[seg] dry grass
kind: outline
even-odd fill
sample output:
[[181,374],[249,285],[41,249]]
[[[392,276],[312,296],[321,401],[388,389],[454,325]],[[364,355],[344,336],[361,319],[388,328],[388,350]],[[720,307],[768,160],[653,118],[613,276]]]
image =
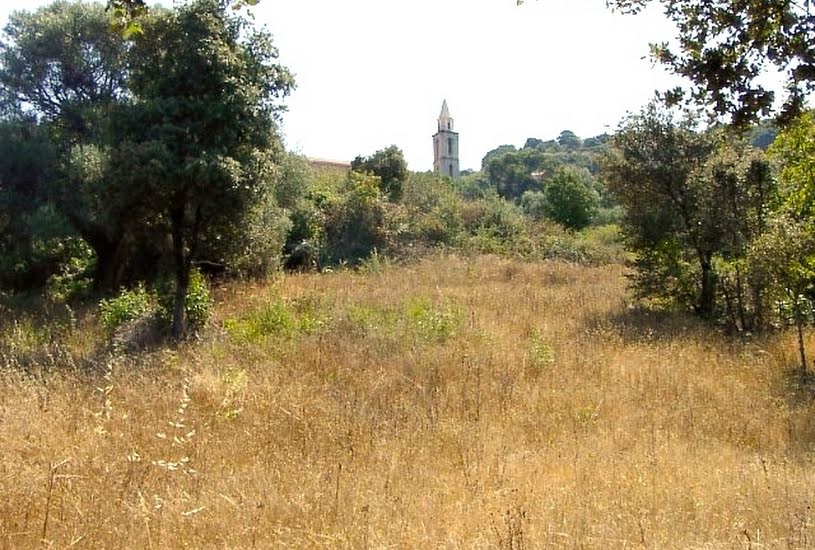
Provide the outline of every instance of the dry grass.
[[[447,257],[378,272],[288,276],[270,284],[223,288],[212,335],[182,348],[107,359],[96,370],[88,342],[94,339],[92,318],[65,332],[60,345],[69,368],[4,368],[0,374],[0,547],[99,548],[248,548],[252,547],[533,548],[537,547],[758,548],[815,546],[812,506],[815,499],[815,405],[787,382],[795,347],[784,336],[739,343],[684,318],[650,315],[627,308],[621,267],[587,268],[558,263],[528,264],[486,257],[472,260]],[[8,324],[2,331],[8,343],[15,328]]]

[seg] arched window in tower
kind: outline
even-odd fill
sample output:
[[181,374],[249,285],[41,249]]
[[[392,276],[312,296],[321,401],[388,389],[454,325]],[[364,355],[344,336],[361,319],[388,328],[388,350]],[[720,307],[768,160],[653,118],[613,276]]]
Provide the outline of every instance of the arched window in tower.
[[454,156],[453,145],[453,140],[452,138],[448,138],[448,153],[450,157]]
[[448,130],[452,130],[452,121],[450,120],[448,120],[447,124]]

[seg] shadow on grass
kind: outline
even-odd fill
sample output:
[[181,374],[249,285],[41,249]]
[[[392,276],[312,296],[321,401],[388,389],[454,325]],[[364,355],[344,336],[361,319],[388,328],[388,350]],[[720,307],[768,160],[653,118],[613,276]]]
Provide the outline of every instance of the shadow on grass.
[[807,406],[815,403],[815,373],[810,369],[805,371],[796,363],[788,364],[783,374],[783,383],[786,396],[790,405],[797,406]]
[[633,306],[622,311],[614,312],[588,319],[586,324],[589,331],[608,332],[619,335],[624,343],[629,343],[645,341],[666,341],[675,339],[685,336],[691,332],[702,330],[717,332],[716,327],[701,320],[686,312],[655,309],[641,306]]

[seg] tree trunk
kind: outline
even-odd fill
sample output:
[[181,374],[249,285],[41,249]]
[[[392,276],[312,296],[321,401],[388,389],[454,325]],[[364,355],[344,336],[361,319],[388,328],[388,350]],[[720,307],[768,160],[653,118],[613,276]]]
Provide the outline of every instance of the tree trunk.
[[126,246],[125,239],[121,238],[112,239],[98,240],[95,242],[89,242],[97,257],[97,261],[96,270],[94,276],[94,285],[97,290],[115,291],[121,286],[124,273],[126,258]]
[[87,222],[69,209],[62,209],[72,226],[93,250],[96,256],[96,268],[94,274],[94,286],[97,290],[114,291],[120,286],[123,273],[124,264],[126,260],[126,248],[125,231],[121,226],[117,226],[112,237],[104,227]]
[[702,271],[701,280],[701,292],[698,312],[701,317],[708,319],[712,319],[715,309],[715,298],[716,284],[715,275],[712,265],[712,253],[700,253],[700,266]]
[[808,369],[806,357],[804,337],[803,333],[804,321],[804,316],[800,306],[799,296],[795,296],[793,299],[794,308],[793,312],[797,331],[801,373],[803,379],[807,376]]

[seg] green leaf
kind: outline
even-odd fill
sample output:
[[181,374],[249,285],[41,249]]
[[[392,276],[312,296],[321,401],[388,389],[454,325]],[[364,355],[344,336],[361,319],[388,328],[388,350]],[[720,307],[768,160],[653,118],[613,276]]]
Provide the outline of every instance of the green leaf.
[[139,22],[132,21],[128,23],[123,32],[123,38],[127,40],[143,34],[143,29]]

